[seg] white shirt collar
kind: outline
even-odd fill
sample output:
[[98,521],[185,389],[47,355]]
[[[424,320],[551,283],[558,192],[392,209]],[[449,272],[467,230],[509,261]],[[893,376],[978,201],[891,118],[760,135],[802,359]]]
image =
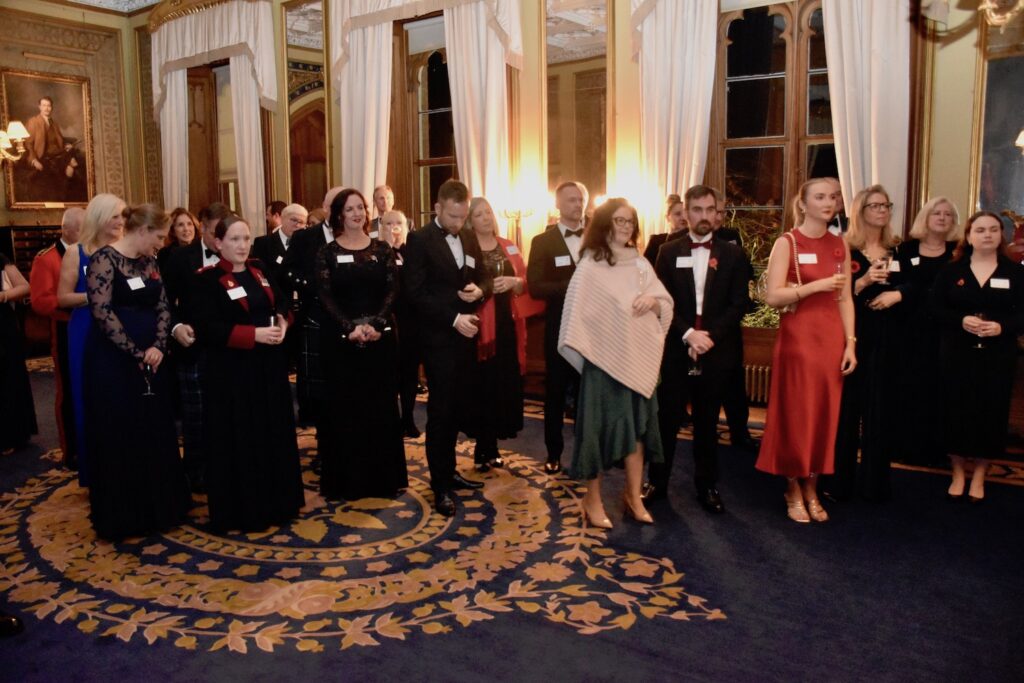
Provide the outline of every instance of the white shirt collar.
[[276,232],[283,245],[287,250],[288,244],[289,239],[283,232],[280,227]]
[[558,226],[564,239],[567,238],[567,231],[570,230],[582,229],[580,228],[571,228],[564,223],[559,220]]
[[715,236],[713,231],[702,237],[698,237],[691,232],[689,232],[689,236],[692,243],[704,243],[709,241]]
[[328,243],[334,240],[334,236],[333,231],[325,221],[322,225],[322,228],[325,239]]
[[66,242],[63,238],[59,238],[60,243],[64,246],[65,250],[70,249],[72,245]]

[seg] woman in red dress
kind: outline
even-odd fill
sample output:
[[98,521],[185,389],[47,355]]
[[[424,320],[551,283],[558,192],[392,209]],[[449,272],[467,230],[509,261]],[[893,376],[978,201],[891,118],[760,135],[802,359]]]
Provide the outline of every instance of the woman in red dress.
[[792,203],[796,227],[776,240],[768,264],[766,303],[778,307],[796,307],[792,312],[783,312],[773,355],[772,378],[764,436],[756,466],[759,470],[787,477],[786,499],[788,516],[796,522],[827,521],[828,517],[817,496],[817,475],[832,473],[843,376],[850,374],[856,366],[853,301],[850,290],[850,256],[842,238],[828,232],[827,227],[837,208],[839,188],[829,179],[812,179],[805,183]]

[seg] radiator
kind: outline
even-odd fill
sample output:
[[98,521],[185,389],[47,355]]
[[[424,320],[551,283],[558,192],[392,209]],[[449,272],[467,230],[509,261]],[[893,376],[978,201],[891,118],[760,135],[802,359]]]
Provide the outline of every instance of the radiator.
[[768,400],[771,375],[771,366],[762,366],[744,365],[744,375],[746,391],[748,397],[751,403],[765,404]]

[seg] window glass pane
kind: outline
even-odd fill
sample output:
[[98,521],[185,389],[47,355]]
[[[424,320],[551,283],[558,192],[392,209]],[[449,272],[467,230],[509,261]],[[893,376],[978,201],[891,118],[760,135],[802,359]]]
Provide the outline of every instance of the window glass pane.
[[432,220],[434,215],[433,208],[439,187],[447,180],[456,177],[456,165],[443,164],[445,165],[425,166],[419,168],[419,180],[420,196],[418,200],[419,226],[424,225]]
[[426,108],[432,109],[451,108],[451,103],[448,69],[443,57],[440,52],[435,52],[428,60],[425,76],[425,80],[427,88]]
[[826,144],[811,144],[807,145],[807,174],[804,179],[826,177],[837,178],[839,174],[834,145],[831,143]]
[[809,135],[822,134],[829,134],[833,133],[832,124],[830,97],[827,73],[808,75],[807,102],[807,131]]
[[786,44],[782,37],[786,27],[784,18],[779,15],[770,15],[767,7],[745,10],[742,19],[733,20],[729,25],[728,36],[731,43],[727,49],[727,77],[732,77],[783,73],[785,69],[786,51]]
[[419,159],[426,159],[451,156],[455,155],[453,124],[451,110],[440,112],[419,115],[420,123]]
[[726,149],[726,194],[733,206],[784,207],[784,148],[780,146]]
[[808,65],[811,70],[827,68],[826,53],[822,13],[822,9],[818,9],[810,16],[809,27],[810,30],[808,40]]
[[739,138],[769,136],[780,136],[785,134],[785,112],[786,80],[784,76],[738,81],[727,83],[727,138]]

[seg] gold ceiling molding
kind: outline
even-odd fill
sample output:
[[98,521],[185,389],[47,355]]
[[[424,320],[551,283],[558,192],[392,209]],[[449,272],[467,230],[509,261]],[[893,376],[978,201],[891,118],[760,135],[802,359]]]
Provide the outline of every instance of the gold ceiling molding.
[[[189,15],[199,13],[211,7],[231,1],[232,0],[164,0],[154,8],[149,17],[148,24],[149,33],[155,32],[160,26],[169,21]],[[248,2],[257,2],[260,0],[244,0]]]

